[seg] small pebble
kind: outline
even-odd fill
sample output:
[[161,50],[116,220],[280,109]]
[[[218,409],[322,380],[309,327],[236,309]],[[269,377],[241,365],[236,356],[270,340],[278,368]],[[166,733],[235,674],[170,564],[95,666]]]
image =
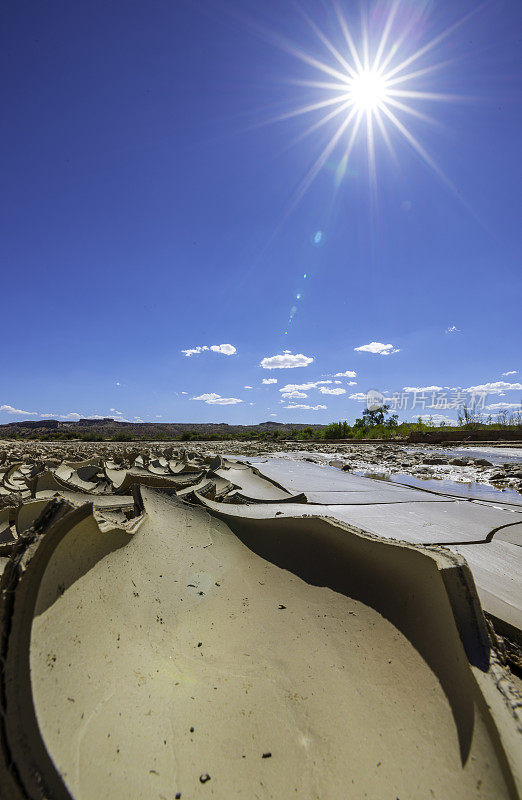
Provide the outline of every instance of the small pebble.
[[207,773],[200,775],[200,777],[199,779],[201,783],[205,783],[210,780],[210,775]]
[[268,753],[263,753],[262,756],[263,759],[270,758],[271,758],[272,755],[271,752],[266,752]]

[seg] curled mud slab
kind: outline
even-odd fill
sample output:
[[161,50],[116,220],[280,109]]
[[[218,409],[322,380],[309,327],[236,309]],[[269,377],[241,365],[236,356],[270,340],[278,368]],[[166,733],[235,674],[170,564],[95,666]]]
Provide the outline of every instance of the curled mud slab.
[[[115,494],[114,483],[89,498],[78,486],[55,497],[28,498],[7,521],[12,540],[6,543],[1,588],[0,798],[66,800],[180,798],[373,798],[521,798],[522,727],[517,696],[487,628],[471,574],[463,557],[444,548],[387,540],[327,516],[288,515],[288,510],[310,507],[257,472],[237,476],[225,494],[227,464],[202,463],[192,472],[194,484],[207,486],[191,496],[208,508],[185,502],[186,489],[163,485],[170,476],[189,474],[167,460],[150,466],[145,462],[132,469],[158,475],[159,487],[131,484],[133,497]],[[288,497],[271,498],[269,484]],[[97,471],[92,482],[104,482]]]

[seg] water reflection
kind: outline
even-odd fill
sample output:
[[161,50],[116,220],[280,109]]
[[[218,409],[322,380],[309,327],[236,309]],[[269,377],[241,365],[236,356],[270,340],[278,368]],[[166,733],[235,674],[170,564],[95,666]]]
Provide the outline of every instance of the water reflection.
[[428,489],[440,493],[445,493],[467,499],[477,499],[492,502],[515,504],[522,506],[522,496],[516,490],[508,489],[500,489],[477,482],[456,482],[448,479],[431,477],[427,478],[415,477],[408,474],[398,473],[393,474],[363,470],[355,470],[356,474],[366,477],[389,482],[409,485],[415,488]]

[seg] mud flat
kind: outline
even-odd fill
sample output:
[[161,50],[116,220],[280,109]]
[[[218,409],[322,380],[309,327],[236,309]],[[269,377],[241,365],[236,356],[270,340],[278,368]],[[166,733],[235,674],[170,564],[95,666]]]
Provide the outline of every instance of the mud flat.
[[[292,473],[275,459],[259,465],[155,446],[141,450],[111,446],[40,446],[31,451],[5,453],[0,468],[1,534],[0,797],[21,798],[270,798],[517,798],[522,797],[522,698],[517,692],[502,643],[486,622],[470,568],[460,553],[419,537],[425,513],[439,539],[444,530],[450,540],[461,527],[453,505],[471,506],[475,515],[460,541],[489,534],[492,523],[509,518],[518,543],[518,511],[467,504],[309,464],[295,464]],[[371,531],[378,521],[403,509],[419,514],[410,535],[397,517],[386,537]]]
[[[393,443],[379,444],[336,443],[326,444],[311,441],[262,443],[232,441],[212,444],[213,451],[238,457],[279,457],[325,464],[335,461],[338,467],[350,471],[402,480],[410,476],[419,484],[427,480],[450,481],[462,484],[478,484],[504,490],[509,494],[522,492],[522,447],[449,446],[411,445]],[[207,449],[207,445],[196,443],[190,446],[202,453]]]

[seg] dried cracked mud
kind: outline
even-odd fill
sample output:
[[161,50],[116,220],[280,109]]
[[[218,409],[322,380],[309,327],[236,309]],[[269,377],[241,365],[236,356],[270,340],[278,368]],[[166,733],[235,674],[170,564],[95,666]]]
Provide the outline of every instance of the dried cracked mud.
[[516,636],[520,631],[520,575],[510,554],[505,579],[493,579],[472,553],[487,551],[491,562],[521,549],[522,509],[473,503],[372,480],[325,466],[266,457],[258,463],[228,459],[200,449],[188,452],[160,446],[25,443],[0,452],[0,642],[0,798],[18,799],[177,798],[401,798],[522,798],[522,700],[508,665],[504,642],[488,621],[497,620]]

